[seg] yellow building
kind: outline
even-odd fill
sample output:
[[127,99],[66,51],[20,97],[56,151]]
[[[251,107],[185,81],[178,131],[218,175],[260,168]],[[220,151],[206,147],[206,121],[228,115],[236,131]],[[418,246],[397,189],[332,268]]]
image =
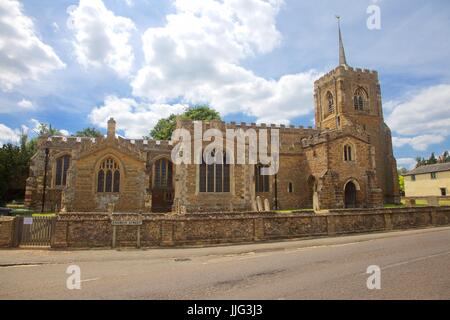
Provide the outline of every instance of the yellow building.
[[450,163],[440,163],[432,165],[422,166],[410,171],[404,175],[405,189],[405,197],[422,197],[435,196],[442,197],[449,196],[450,184]]

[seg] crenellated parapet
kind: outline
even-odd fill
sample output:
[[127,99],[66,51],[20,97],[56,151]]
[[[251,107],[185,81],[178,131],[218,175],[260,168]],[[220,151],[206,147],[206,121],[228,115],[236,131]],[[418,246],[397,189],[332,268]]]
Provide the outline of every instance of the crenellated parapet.
[[173,148],[172,141],[147,139],[127,139],[120,137],[120,136],[112,140],[102,137],[93,138],[87,137],[75,137],[53,136],[47,136],[39,139],[38,145],[41,150],[48,148],[52,150],[67,151],[73,151],[74,156],[81,157],[109,146],[117,148],[120,151],[129,154],[133,154],[140,158],[144,157],[143,153],[150,152],[168,152]]
[[299,125],[299,126],[279,124],[253,123],[239,122],[241,123],[233,122],[226,122],[218,120],[205,121],[185,120],[178,119],[177,122],[177,128],[182,128],[190,130],[194,130],[194,124],[202,123],[202,130],[204,131],[210,129],[218,129],[224,131],[228,129],[236,130],[240,129],[247,130],[252,129],[256,131],[263,129],[269,130],[274,129],[279,130],[280,134],[286,133],[290,133],[302,135],[306,135],[314,133],[318,131],[311,126],[306,127]]
[[358,78],[364,80],[369,80],[378,82],[378,73],[376,70],[372,70],[359,68],[354,68],[346,65],[342,65],[337,67],[329,72],[325,74],[315,81],[314,84],[316,88],[322,86],[327,83],[332,79],[340,80],[338,78],[346,78],[353,77]]

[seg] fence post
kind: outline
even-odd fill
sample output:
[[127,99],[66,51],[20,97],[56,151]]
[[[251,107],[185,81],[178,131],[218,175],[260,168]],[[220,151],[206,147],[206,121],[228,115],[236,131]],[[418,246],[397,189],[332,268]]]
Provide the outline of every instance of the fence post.
[[21,235],[23,226],[23,217],[17,216],[16,216],[14,220],[14,225],[13,230],[12,241],[13,239],[11,246],[14,247],[18,247],[20,244]]

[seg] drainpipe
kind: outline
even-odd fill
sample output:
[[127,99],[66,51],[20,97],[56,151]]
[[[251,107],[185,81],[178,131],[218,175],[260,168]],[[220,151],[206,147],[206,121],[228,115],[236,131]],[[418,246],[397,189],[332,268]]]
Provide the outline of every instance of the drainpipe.
[[49,154],[49,148],[45,148],[45,157],[44,174],[43,189],[42,200],[41,213],[45,212],[44,211],[45,205],[46,190],[47,184],[47,170]]

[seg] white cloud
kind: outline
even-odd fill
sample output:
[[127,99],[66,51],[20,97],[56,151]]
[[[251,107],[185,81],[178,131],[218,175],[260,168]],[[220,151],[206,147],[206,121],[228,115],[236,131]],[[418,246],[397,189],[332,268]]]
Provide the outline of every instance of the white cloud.
[[26,80],[37,80],[40,76],[55,70],[64,68],[65,65],[50,46],[42,42],[38,37],[32,20],[27,16],[23,14],[22,5],[18,1],[12,0],[2,0],[0,3],[0,88],[4,91],[10,91],[15,87],[20,85]]
[[416,150],[423,151],[427,150],[429,145],[442,143],[450,134],[450,85],[445,84],[427,88],[409,95],[404,101],[396,102],[388,102],[392,111],[387,118],[387,123],[398,136],[393,138],[394,146],[400,147],[409,144]]
[[133,65],[134,59],[133,49],[129,42],[132,33],[136,28],[132,20],[121,16],[117,16],[111,11],[107,9],[101,0],[80,0],[79,6],[72,6],[68,9],[70,25],[75,34],[74,44],[77,61],[86,68],[93,67],[98,68],[106,65],[116,71],[119,76],[124,77],[128,76]]
[[399,168],[403,167],[410,170],[414,168],[416,164],[416,160],[413,158],[398,158],[397,161],[397,167]]
[[39,131],[41,124],[41,122],[35,119],[30,119],[30,121],[29,121],[33,128],[32,131],[33,133],[38,134],[40,130]]
[[439,135],[422,135],[411,138],[404,138],[394,137],[392,138],[394,147],[402,147],[406,145],[410,145],[413,149],[420,151],[426,151],[430,145],[437,144],[439,144],[445,141],[445,136]]
[[60,29],[58,24],[57,22],[53,22],[52,25],[53,30],[55,33],[59,31],[59,29]]
[[20,135],[21,133],[19,129],[12,129],[3,124],[0,123],[0,146],[7,143],[11,143],[15,144],[19,143],[20,139]]
[[439,85],[427,88],[411,95],[405,101],[398,103],[392,107],[393,110],[386,120],[393,130],[400,134],[405,135],[432,134],[450,135],[450,85],[444,85]]
[[[31,125],[32,129],[31,128],[31,133],[35,135],[39,135],[41,128],[41,126],[42,124],[47,125],[46,123],[33,118],[29,120],[29,124]],[[70,132],[68,130],[64,129],[58,129],[59,133],[64,136],[69,136],[70,134]],[[25,128],[25,132],[28,132],[29,130],[30,129],[26,126],[22,126],[22,128]]]
[[24,99],[23,99],[17,103],[17,106],[26,110],[29,109],[27,110],[34,108],[33,103],[31,101]]
[[283,76],[277,80],[262,78],[239,65],[243,59],[270,52],[281,43],[281,35],[276,27],[275,18],[283,2],[279,0],[264,1],[260,0],[225,0],[221,2],[212,0],[185,1],[179,0],[175,2],[176,13],[166,16],[167,24],[160,28],[149,28],[142,37],[143,47],[146,63],[138,72],[132,83],[133,94],[156,103],[167,103],[177,99],[191,104],[208,102],[223,115],[240,112],[257,117],[259,122],[277,122],[288,123],[290,119],[310,113],[313,105],[313,81],[320,75],[314,71]]
[[185,105],[178,104],[172,105],[140,103],[133,99],[123,98],[119,98],[115,95],[106,97],[103,105],[92,110],[89,116],[90,121],[94,124],[102,128],[106,128],[108,119],[112,117],[117,121],[117,130],[123,130],[127,138],[142,138],[142,136],[149,135],[150,130],[152,129],[160,118],[168,117],[171,114],[177,114],[181,113],[186,109]]

